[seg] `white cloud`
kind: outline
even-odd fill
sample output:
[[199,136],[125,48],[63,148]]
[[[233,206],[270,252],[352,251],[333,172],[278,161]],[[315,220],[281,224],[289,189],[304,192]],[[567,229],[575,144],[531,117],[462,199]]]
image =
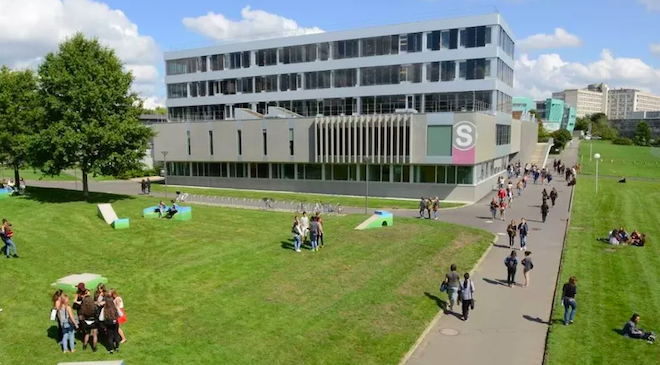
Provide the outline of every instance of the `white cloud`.
[[112,9],[104,3],[88,0],[0,0],[0,64],[18,68],[37,67],[47,52],[56,51],[59,43],[79,30],[89,37],[96,37],[105,45],[114,49],[116,53],[126,64],[126,68],[133,71],[135,77],[134,90],[141,92],[148,91],[151,97],[156,91],[156,84],[159,80],[156,66],[161,60],[160,50],[153,38],[140,34],[137,25],[129,20],[122,11]]
[[656,44],[650,44],[649,49],[651,53],[657,56],[660,56],[660,43]]
[[515,62],[515,79],[514,87],[518,95],[538,98],[549,97],[552,92],[559,91],[568,88],[580,88],[592,83],[606,82],[610,87],[629,87],[649,91],[660,94],[660,69],[654,69],[639,58],[616,58],[610,50],[605,49],[601,52],[599,60],[587,63],[569,62],[563,60],[559,54],[543,54],[534,59],[523,53]]
[[517,44],[518,48],[525,51],[543,49],[573,48],[582,46],[583,42],[578,36],[571,34],[562,28],[556,28],[553,34],[545,34],[541,33],[533,35],[518,41]]
[[143,99],[143,108],[152,110],[157,108],[158,107],[164,107],[164,102],[163,104],[162,99],[155,97],[151,97]]
[[246,6],[241,11],[241,20],[229,20],[225,15],[212,12],[195,18],[187,17],[182,20],[185,27],[207,37],[217,41],[243,39],[261,39],[319,33],[324,31],[318,27],[304,28],[299,25],[293,20],[279,15],[266,12],[262,10],[253,10],[250,6]]
[[647,6],[647,10],[651,11],[656,10],[660,10],[660,0],[639,0],[639,2]]

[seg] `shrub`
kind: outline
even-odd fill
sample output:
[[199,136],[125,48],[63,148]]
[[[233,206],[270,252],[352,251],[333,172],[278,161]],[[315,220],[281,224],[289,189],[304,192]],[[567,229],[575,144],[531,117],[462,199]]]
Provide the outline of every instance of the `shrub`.
[[618,137],[614,139],[612,143],[618,145],[634,145],[634,141],[632,139],[624,137]]

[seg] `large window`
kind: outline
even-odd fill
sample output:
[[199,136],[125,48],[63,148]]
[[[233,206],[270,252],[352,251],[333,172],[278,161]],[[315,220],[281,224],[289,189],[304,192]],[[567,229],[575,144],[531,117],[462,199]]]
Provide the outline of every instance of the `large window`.
[[490,76],[490,60],[484,59],[471,59],[466,61],[459,64],[459,76],[463,77],[467,80],[483,79]]
[[225,68],[233,69],[244,68],[249,68],[251,64],[251,54],[249,50],[244,52],[237,52],[229,54],[224,56],[225,62]]
[[359,40],[355,39],[356,40],[337,41],[333,42],[333,59],[337,59],[352,58],[359,56]]
[[392,170],[393,172],[393,182],[408,183],[410,182],[410,166],[408,165],[394,165]]
[[166,75],[173,75],[195,73],[198,71],[199,62],[199,58],[195,57],[193,58],[187,58],[174,60],[170,60],[166,62]]
[[269,75],[267,76],[255,77],[255,92],[274,92],[278,91],[277,89],[278,75]]
[[344,87],[353,87],[357,85],[357,69],[341,69],[333,71],[333,87],[337,88]]
[[277,48],[272,48],[274,49],[258,50],[256,53],[256,61],[258,66],[269,66],[277,64]]
[[397,35],[395,36],[386,36],[367,38],[360,40],[362,46],[361,53],[361,57],[375,56],[382,55],[399,54],[399,36]]
[[504,52],[512,58],[514,57],[514,48],[515,48],[513,40],[511,39],[504,29],[500,27],[499,40],[499,45],[504,51]]
[[497,124],[496,127],[496,145],[506,145],[510,144],[511,140],[511,126],[509,125],[503,125]]
[[311,44],[307,45],[286,47],[280,50],[280,61],[285,64],[308,62],[312,62],[316,60],[317,56],[317,44]]
[[423,33],[412,33],[407,35],[407,51],[408,53],[417,52],[421,52],[423,47]]
[[502,60],[498,58],[497,61],[497,78],[502,81],[506,84],[510,86],[513,86],[513,70]]
[[188,97],[188,84],[186,83],[178,83],[176,84],[171,84],[167,85],[168,93],[168,98],[174,99],[175,98],[184,98]]
[[403,65],[400,68],[400,74],[399,78],[400,82],[405,82],[420,83],[422,80],[422,63],[417,63],[419,64]]
[[298,79],[298,74],[292,73],[294,74],[284,74],[280,75],[280,91],[285,91],[289,90],[293,91],[298,89],[297,81]]
[[330,53],[330,44],[326,42],[325,43],[321,43],[319,46],[319,58],[321,61],[325,61],[329,59]]
[[214,55],[210,56],[210,67],[211,71],[220,71],[224,69],[224,57],[223,53],[218,55]]
[[308,72],[304,74],[305,85],[305,89],[322,89],[331,87],[331,72],[329,69],[328,71]]
[[427,42],[427,49],[432,50],[450,49],[450,40],[451,39],[449,30],[442,31],[434,31],[428,35]]
[[461,31],[461,45],[467,48],[483,47],[491,42],[490,37],[490,28],[483,26],[477,27],[470,27],[465,29]]
[[360,85],[363,86],[380,85],[397,84],[400,82],[399,77],[401,69],[401,65],[394,65],[392,66],[383,66],[362,68],[360,71],[361,79]]

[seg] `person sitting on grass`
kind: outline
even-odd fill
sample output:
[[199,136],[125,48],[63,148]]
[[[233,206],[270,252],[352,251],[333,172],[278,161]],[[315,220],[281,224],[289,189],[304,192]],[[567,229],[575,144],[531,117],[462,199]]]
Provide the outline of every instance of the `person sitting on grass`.
[[176,204],[175,200],[171,200],[172,205],[170,209],[167,210],[167,214],[165,217],[166,219],[170,219],[178,212],[179,208],[180,207]]
[[610,232],[608,240],[610,245],[619,245],[620,243],[619,234],[617,229],[615,229]]
[[624,244],[628,243],[629,240],[629,236],[624,227],[620,227],[620,228],[618,231],[619,235],[619,239],[622,244]]
[[634,230],[631,235],[631,245],[635,246],[642,247],[645,245],[646,237],[645,239],[645,234],[641,234],[636,230]]
[[652,332],[647,332],[643,329],[637,327],[637,325],[640,320],[640,314],[633,314],[631,318],[624,326],[622,331],[624,336],[629,338],[642,339],[647,340],[651,342],[655,341],[655,334]]
[[156,209],[154,210],[159,214],[159,218],[161,218],[166,212],[167,207],[164,202],[165,201],[160,201]]

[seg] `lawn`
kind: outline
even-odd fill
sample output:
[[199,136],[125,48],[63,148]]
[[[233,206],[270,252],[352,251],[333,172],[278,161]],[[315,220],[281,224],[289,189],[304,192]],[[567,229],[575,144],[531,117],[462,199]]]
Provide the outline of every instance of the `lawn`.
[[[660,232],[660,184],[647,181],[630,181],[624,185],[614,180],[600,179],[599,194],[595,194],[594,179],[582,176],[577,185],[559,291],[570,275],[578,278],[577,311],[575,324],[566,327],[559,323],[553,324],[549,340],[549,365],[614,364],[656,365],[660,356],[660,348],[657,344],[652,346],[641,340],[627,339],[615,331],[619,331],[634,312],[642,316],[640,327],[660,333],[660,280],[660,246],[659,242]],[[606,237],[610,229],[623,226],[630,232],[636,228],[650,237],[650,243],[643,248],[627,246],[616,247],[595,241],[600,237]],[[559,321],[563,316],[563,309],[557,296],[554,320]]]
[[590,144],[593,143],[592,152],[601,154],[601,160],[599,164],[599,174],[619,177],[623,176],[630,177],[638,177],[656,179],[660,179],[660,147],[657,156],[651,153],[651,147],[629,146],[614,145],[607,141],[582,141],[580,144],[580,162],[582,165],[582,172],[588,174],[595,174],[595,160],[589,161],[590,149]]
[[[59,181],[75,181],[74,177],[64,172],[59,175],[55,176],[49,176],[43,175],[40,171],[31,169],[23,169],[19,170],[20,176],[26,180],[36,180]],[[4,169],[3,172],[5,179],[13,178],[14,174],[13,170],[9,169]]]
[[93,195],[94,202],[111,201],[119,217],[130,217],[131,229],[114,231],[96,216],[96,205],[80,201],[78,192],[30,188],[30,197],[2,200],[3,216],[13,221],[20,259],[0,259],[0,299],[0,357],[2,365],[52,365],[62,361],[113,360],[104,350],[95,354],[77,344],[77,355],[61,355],[53,338],[54,324],[49,321],[51,283],[67,274],[85,272],[97,273],[109,277],[109,287],[116,287],[125,300],[128,322],[124,327],[129,342],[121,348],[121,357],[129,364],[151,365],[170,364],[281,364],[376,365],[397,364],[438,311],[438,302],[424,292],[435,293],[449,264],[457,263],[461,271],[468,271],[488,247],[493,236],[484,231],[425,220],[397,218],[393,227],[368,231],[353,231],[365,216],[325,217],[326,247],[317,253],[306,250],[299,254],[290,249],[291,214],[195,206],[193,221],[142,220],[141,209],[152,204],[149,198]]
[[[364,197],[350,197],[333,195],[294,193],[263,191],[232,189],[202,188],[188,187],[178,187],[170,186],[170,191],[181,190],[191,194],[196,194],[212,196],[218,196],[238,198],[259,199],[266,197],[281,201],[298,202],[307,202],[314,203],[318,202],[330,204],[339,204],[343,206],[354,207],[363,207],[365,202]],[[419,205],[419,200],[401,199],[371,198],[371,196],[368,200],[369,207],[375,209],[418,209]],[[463,206],[465,204],[459,203],[441,202],[441,208],[446,208]],[[165,185],[152,184],[152,191],[159,192],[165,192]]]

